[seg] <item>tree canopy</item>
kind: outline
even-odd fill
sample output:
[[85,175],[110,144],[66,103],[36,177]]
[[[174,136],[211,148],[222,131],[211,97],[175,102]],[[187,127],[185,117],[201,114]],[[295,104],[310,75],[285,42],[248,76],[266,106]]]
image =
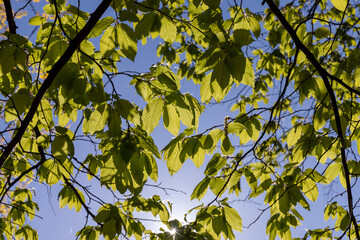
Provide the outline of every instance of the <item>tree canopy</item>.
[[[253,5],[265,10],[259,12],[244,7],[245,1],[195,0],[101,0],[93,12],[88,12],[82,7],[87,1],[49,0],[42,9],[34,9],[31,0],[26,1],[17,9],[13,9],[14,1],[0,0],[0,132],[1,136],[0,177],[0,239],[38,239],[37,229],[29,223],[42,207],[35,202],[30,184],[58,185],[62,189],[57,193],[59,206],[85,212],[84,227],[75,231],[77,239],[230,239],[241,238],[242,229],[267,216],[267,229],[261,229],[269,239],[360,239],[358,222],[359,217],[360,135],[360,2],[353,0],[303,0],[285,1],[273,0],[253,1]],[[171,205],[158,195],[143,197],[144,188],[162,178],[158,163],[165,160],[169,174],[175,175],[188,160],[205,170],[197,173],[203,177],[190,194],[191,200],[201,201],[198,206],[188,210],[194,219],[173,219]],[[159,61],[150,64],[145,72],[119,68],[119,63],[129,60],[136,64],[139,60],[138,49],[151,43],[156,42]],[[244,202],[262,201],[263,208],[243,227],[245,216],[232,203],[244,189],[250,190]],[[217,124],[208,127],[201,117],[213,104],[231,104],[231,111]],[[310,220],[302,213],[320,207],[324,214],[324,227],[295,231],[301,224]],[[138,213],[145,213],[163,223],[162,229],[148,228]],[[164,127],[173,137],[160,149],[159,137],[153,130]],[[87,185],[97,185],[114,196],[109,202]],[[326,206],[319,200],[319,193],[328,192]],[[28,9],[28,23],[17,23]],[[187,93],[183,87],[185,83],[197,91]],[[125,91],[136,92],[133,98],[126,97]],[[206,194],[212,194],[212,201],[203,201]],[[34,31],[25,34],[25,29]]]

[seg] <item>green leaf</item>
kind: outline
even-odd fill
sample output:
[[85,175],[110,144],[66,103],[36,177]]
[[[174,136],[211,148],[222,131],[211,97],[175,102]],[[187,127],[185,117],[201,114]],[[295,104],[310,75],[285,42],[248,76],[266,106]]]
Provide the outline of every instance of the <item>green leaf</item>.
[[116,32],[115,27],[111,26],[107,28],[103,34],[100,40],[100,51],[103,56],[110,54],[115,50],[116,46]]
[[[210,83],[212,96],[214,97],[215,101],[220,102],[223,100],[230,89],[231,84],[232,86],[232,80],[230,85],[230,76],[226,68],[223,68],[222,64],[219,64],[219,65],[215,74],[216,75],[213,79],[214,71],[211,75],[211,85]],[[224,73],[225,75],[223,76],[220,74]],[[219,85],[221,84],[222,86]]]
[[[59,204],[60,208],[64,207],[64,206],[68,205],[69,209],[75,208],[76,212],[78,212],[81,210],[82,206],[81,201],[85,203],[85,199],[83,193],[77,189],[74,190],[77,191],[77,194],[75,193],[73,189],[68,186],[66,186],[59,192],[58,197],[60,199]],[[80,196],[81,200],[82,201],[79,200],[78,195]]]
[[199,74],[205,73],[213,69],[217,63],[221,60],[220,58],[221,54],[221,50],[218,48],[209,48],[200,56],[195,67],[195,72]]
[[348,1],[346,0],[331,0],[331,1],[335,8],[336,8],[341,11],[345,11]]
[[206,142],[205,145],[209,145],[205,148],[210,149],[215,148],[217,144],[223,135],[225,133],[220,129],[214,129],[209,132],[207,140],[207,144]]
[[137,40],[136,35],[133,29],[126,24],[122,23],[117,25],[116,26],[116,39],[122,53],[128,58],[133,61],[135,60],[135,57],[137,53]]
[[137,160],[138,161],[130,161],[130,166],[131,174],[137,184],[141,185],[143,184],[146,161],[145,156],[143,153]]
[[35,17],[31,17],[29,20],[29,24],[32,25],[36,25],[34,26],[40,25],[44,23],[45,23],[46,20],[45,17],[39,16],[33,16]]
[[204,77],[201,83],[200,91],[201,99],[202,102],[205,103],[210,101],[212,96],[211,91],[210,82],[211,84],[211,73],[209,74],[207,74],[205,78]]
[[[336,210],[337,214],[337,218],[335,224],[335,228],[339,228],[343,231],[345,231],[348,227],[350,222],[350,218],[349,214],[342,206],[338,205]],[[331,209],[334,210],[336,209]],[[334,207],[333,205],[332,207]]]
[[221,196],[224,192],[226,185],[226,181],[224,179],[220,178],[212,178],[210,184],[210,188],[213,193],[217,196]]
[[41,146],[47,146],[50,141],[49,140],[49,136],[40,135],[36,140],[36,143]]
[[222,216],[216,216],[214,217],[213,217],[212,221],[212,225],[214,232],[218,235],[222,234],[220,233],[223,232],[224,232],[226,228],[225,222],[224,221],[224,217]]
[[6,74],[16,65],[14,55],[16,51],[16,47],[12,46],[8,46],[10,47],[2,48],[0,50],[0,76]]
[[206,177],[194,188],[193,193],[191,195],[191,200],[195,199],[201,200],[205,195],[209,186],[210,182],[210,178]]
[[204,3],[210,7],[210,8],[215,9],[219,7],[220,1],[221,0],[204,0]]
[[251,61],[247,58],[246,59],[246,63],[245,72],[242,79],[241,83],[246,85],[254,87],[255,82],[255,78],[254,69],[253,69]]
[[219,90],[213,88],[213,91],[223,91],[229,87],[230,83],[230,76],[229,71],[226,65],[223,61],[219,61],[216,65],[211,76],[211,82],[212,84],[215,80],[220,88]]
[[101,170],[100,175],[100,182],[103,184],[107,184],[112,182],[117,174],[118,171],[116,167],[115,168],[114,158],[112,157],[110,157],[104,164]]
[[49,161],[45,161],[43,165],[39,168],[40,176],[40,181],[46,181],[47,184],[52,185],[57,183],[60,179],[60,175],[59,170],[57,164],[53,161],[47,160]]
[[[180,157],[180,151],[181,153],[180,147],[178,143],[176,143],[172,145],[164,152],[164,157],[166,161],[166,164],[168,168],[170,174],[172,175],[178,171],[182,166],[183,165],[183,161]],[[181,136],[180,134],[179,136]]]
[[131,160],[134,154],[137,153],[137,144],[135,140],[131,135],[128,135],[122,139],[120,147],[120,151],[121,159],[125,161],[127,164]]
[[172,104],[166,104],[165,106],[164,104],[163,120],[165,128],[172,134],[176,137],[180,129],[180,118],[179,114],[176,109]]
[[337,203],[335,202],[331,202],[333,203],[328,204],[325,209],[324,212],[324,217],[325,221],[328,221],[329,217],[335,218],[337,210]]
[[344,231],[348,228],[350,221],[350,215],[347,213],[346,213],[341,220],[340,224],[340,228],[343,232]]
[[290,209],[290,200],[289,191],[285,191],[282,195],[281,198],[279,193],[278,196],[280,197],[278,203],[279,207],[279,209],[282,213],[287,214]]
[[221,148],[221,152],[225,155],[231,155],[234,151],[235,150],[231,143],[229,138],[228,136],[224,136],[223,140],[222,141]]
[[314,33],[315,37],[316,37],[320,39],[325,38],[331,33],[329,29],[325,27],[320,27],[316,29]]
[[160,37],[164,39],[166,42],[173,43],[175,40],[177,32],[176,24],[173,21],[173,20],[165,16],[163,16],[162,15],[161,20]]
[[289,148],[290,148],[295,145],[300,138],[301,136],[301,129],[299,128],[293,127],[295,128],[292,128],[287,136],[287,143]]
[[161,205],[162,209],[162,210],[159,211],[159,215],[160,219],[162,222],[166,222],[168,221],[170,217],[169,213],[164,204]]
[[157,158],[161,158],[160,154],[157,147],[154,142],[152,138],[150,136],[149,137],[145,131],[139,128],[137,128],[133,130],[139,138],[138,137],[140,147],[141,147],[145,150],[147,150]]
[[321,105],[316,111],[314,117],[314,129],[317,131],[324,127],[327,121],[330,117],[326,108]]
[[60,136],[56,136],[51,146],[51,151],[54,157],[58,159],[64,160],[67,156],[69,152],[68,149],[68,143],[66,137],[61,135]]
[[242,220],[239,214],[235,209],[225,206],[224,207],[224,212],[227,223],[234,229],[237,231],[242,232]]
[[42,99],[40,104],[37,110],[38,118],[44,125],[45,126],[50,126],[52,125],[53,117],[52,107],[48,100],[44,99]]
[[95,26],[91,31],[89,35],[88,34],[88,38],[92,38],[100,36],[102,32],[110,26],[114,21],[113,17],[109,16],[106,17],[98,21]]
[[232,133],[238,136],[239,136],[240,132],[244,130],[245,128],[246,127],[242,124],[237,122],[232,122],[228,124],[228,129],[227,127],[228,133]]
[[216,174],[220,169],[224,167],[226,163],[226,159],[221,157],[222,156],[218,153],[214,154],[210,161],[208,163],[204,172],[205,175],[210,176],[216,175]]
[[114,103],[116,111],[119,113],[120,113],[121,117],[135,124],[140,124],[140,115],[138,111],[134,105],[127,100],[123,99],[119,99]]
[[302,188],[303,192],[307,198],[308,197],[311,201],[315,202],[317,198],[319,193],[318,188],[316,184],[311,178],[307,178],[306,180],[302,181]]
[[151,133],[159,123],[162,114],[164,103],[163,99],[161,98],[154,98],[149,101],[144,110],[143,113],[142,117],[143,127],[147,132],[147,133]]
[[341,172],[342,166],[340,162],[334,162],[330,164],[326,170],[324,175],[326,179],[327,183],[329,183],[333,181]]
[[[346,129],[348,125],[348,121],[346,119],[343,115],[340,115],[340,119],[341,129],[342,134],[344,137],[346,133]],[[335,116],[332,116],[330,122],[330,124],[333,130],[337,133],[338,133],[338,126],[336,122]]]
[[108,221],[104,222],[102,229],[102,233],[104,234],[105,240],[113,240],[116,235],[117,231],[118,231],[116,221],[115,219],[111,219]]
[[109,136],[114,137],[120,137],[121,133],[122,133],[121,124],[121,119],[117,111],[116,110],[112,110],[111,113],[111,120],[108,126],[109,130]]
[[109,115],[107,104],[103,104],[99,106],[93,111],[87,109],[84,111],[84,115],[83,132],[86,133],[94,134],[95,132],[103,130],[105,128]]
[[200,168],[204,161],[205,157],[205,151],[203,149],[202,144],[198,141],[194,147],[193,149],[197,149],[195,153],[195,150],[193,150],[193,153],[192,160],[194,164],[197,168]]
[[246,63],[246,59],[242,54],[238,54],[234,57],[228,56],[226,56],[225,61],[226,66],[228,69],[231,75],[236,83],[241,83],[242,80],[245,72],[247,61]]
[[161,20],[158,14],[157,14],[153,12],[150,12],[144,15],[144,16],[136,26],[135,30],[136,34],[139,38],[143,38],[148,36],[151,32],[157,32],[159,27],[161,26]]
[[[200,147],[196,144],[199,142],[196,138],[187,138],[189,139],[184,139],[182,146],[182,148],[180,156],[183,160],[184,161],[189,158],[192,158],[194,154],[198,149]],[[190,130],[193,132],[193,131],[191,128]],[[184,132],[186,135],[185,131]]]
[[261,32],[261,28],[259,22],[253,17],[248,17],[247,19],[249,23],[250,27],[251,32],[252,31],[256,38],[258,38],[259,37]]
[[170,91],[175,91],[179,90],[180,86],[180,83],[178,78],[169,68],[162,66],[158,66],[158,67],[156,71],[158,81],[161,83],[162,87],[165,86],[165,90]]
[[31,97],[29,91],[23,88],[19,88],[17,92],[12,95],[10,99],[6,102],[5,119],[5,121],[9,122],[13,120],[17,120],[26,110],[30,105],[31,103]]

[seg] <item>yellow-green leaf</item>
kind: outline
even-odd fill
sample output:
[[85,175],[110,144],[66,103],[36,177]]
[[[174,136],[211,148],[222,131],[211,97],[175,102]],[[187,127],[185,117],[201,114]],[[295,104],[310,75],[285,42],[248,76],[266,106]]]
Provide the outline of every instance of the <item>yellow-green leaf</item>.
[[163,120],[165,128],[172,134],[176,137],[178,133],[180,128],[180,118],[179,114],[174,106],[170,104],[168,104],[164,106]]
[[242,232],[242,220],[240,216],[236,210],[232,208],[226,206],[222,209],[224,209],[225,217],[226,220],[231,227],[237,231]]
[[143,128],[149,133],[151,133],[158,124],[163,110],[164,101],[160,98],[157,98],[150,100],[144,110],[142,118],[143,124]]
[[302,181],[302,189],[306,197],[308,197],[311,201],[315,202],[317,198],[319,193],[318,188],[316,184],[312,179],[308,178],[306,180]]
[[201,199],[205,196],[206,193],[210,183],[210,178],[206,177],[194,188],[193,193],[191,195],[191,200],[195,199],[196,198],[200,200]]
[[326,179],[327,183],[329,183],[331,182],[340,174],[342,167],[341,163],[337,162],[333,162],[326,170],[324,175]]
[[292,148],[290,147],[294,146],[301,136],[301,129],[299,128],[294,128],[296,127],[292,128],[287,136],[287,143],[289,148]]
[[106,125],[109,114],[108,112],[108,108],[106,104],[104,104],[96,108],[96,110],[91,112],[88,108],[84,113],[85,116],[83,126],[83,132],[92,134],[98,131],[100,131],[104,129]]
[[111,26],[107,28],[103,34],[100,40],[100,51],[102,55],[106,55],[108,53],[112,53],[114,50],[116,46],[115,41],[116,43],[115,36],[115,28],[112,26]]
[[161,19],[160,37],[164,39],[167,42],[173,43],[175,40],[177,32],[177,29],[175,24],[172,20],[165,16],[164,15]]
[[331,1],[335,8],[336,8],[341,11],[345,11],[347,4],[347,0],[331,0]]
[[210,85],[211,81],[211,73],[210,73],[202,80],[200,90],[201,100],[202,102],[206,102],[210,101],[212,96],[211,93]]
[[116,33],[117,41],[119,45],[121,52],[128,58],[133,61],[134,61],[137,51],[137,42],[136,35],[133,29],[127,25],[123,23],[116,25]]

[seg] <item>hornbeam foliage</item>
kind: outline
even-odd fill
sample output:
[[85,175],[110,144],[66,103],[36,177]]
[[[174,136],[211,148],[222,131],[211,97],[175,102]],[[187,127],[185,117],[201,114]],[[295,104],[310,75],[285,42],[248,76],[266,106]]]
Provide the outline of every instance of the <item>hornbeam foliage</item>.
[[[298,0],[292,1],[256,0],[251,3],[262,12],[253,12],[241,5],[246,1],[194,0],[102,0],[91,14],[81,8],[86,1],[51,0],[24,24],[17,23],[19,15],[31,7],[32,0],[15,10],[9,0],[1,0],[0,80],[1,151],[0,162],[0,239],[38,239],[37,229],[28,225],[42,207],[33,200],[34,191],[27,187],[30,181],[62,187],[58,194],[59,206],[85,212],[89,220],[75,235],[80,239],[239,239],[244,228],[268,216],[266,228],[261,230],[270,239],[360,239],[358,223],[360,201],[358,178],[360,174],[360,31],[359,2],[354,0]],[[171,206],[158,195],[147,198],[142,195],[145,185],[161,179],[157,164],[164,160],[170,174],[176,174],[188,160],[198,167],[203,166],[203,179],[194,188],[190,198],[202,201],[199,206],[188,210],[195,218],[186,222],[172,218]],[[138,48],[151,42],[158,42],[157,53],[160,61],[152,63],[147,72],[136,72],[131,69],[119,69],[119,63],[127,59],[136,63]],[[230,114],[216,125],[210,126],[198,120],[211,104],[233,103]],[[238,200],[243,189],[250,189],[246,201],[256,200],[264,206],[251,221],[227,199]],[[294,231],[300,225],[309,221],[305,213],[314,208],[323,208],[324,227]],[[156,135],[151,132],[163,125],[173,136],[161,150]],[[160,230],[147,227],[138,211],[162,222],[164,227]],[[111,202],[92,192],[88,185],[100,186],[114,196]],[[187,93],[181,88],[185,80],[197,86],[199,92]],[[133,89],[137,96],[129,100],[121,94],[124,88]],[[326,205],[318,197],[327,190],[329,194]],[[34,28],[34,35],[28,37],[21,33]],[[79,153],[85,149],[89,151],[86,157]],[[212,201],[202,200],[208,193]]]

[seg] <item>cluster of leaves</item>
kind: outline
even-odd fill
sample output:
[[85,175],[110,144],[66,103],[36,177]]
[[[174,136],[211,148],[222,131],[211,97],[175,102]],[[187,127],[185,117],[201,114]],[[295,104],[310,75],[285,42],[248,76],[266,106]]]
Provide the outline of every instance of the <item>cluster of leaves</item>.
[[[270,213],[266,229],[269,239],[291,239],[293,230],[305,220],[301,213],[317,203],[321,186],[331,186],[339,179],[345,193],[335,194],[324,209],[324,219],[336,219],[333,225],[320,229],[308,229],[303,238],[322,239],[347,236],[351,239],[359,238],[356,204],[360,198],[353,193],[360,170],[359,158],[360,134],[359,121],[360,71],[356,60],[360,58],[358,2],[341,0],[294,1],[285,5],[269,0],[262,2],[269,7],[263,13],[254,13],[237,2],[224,4],[219,0],[171,1],[149,0],[103,0],[91,15],[63,0],[52,0],[42,8],[47,18],[42,15],[31,17],[28,25],[38,27],[36,39],[29,39],[16,32],[16,25],[10,25],[0,44],[0,112],[3,124],[0,133],[3,139],[1,157],[0,200],[10,211],[0,219],[1,238],[37,239],[37,232],[25,223],[25,219],[32,219],[40,207],[33,200],[33,191],[13,187],[18,183],[30,178],[46,185],[62,185],[58,195],[60,206],[83,210],[93,219],[94,226],[88,224],[76,234],[81,239],[115,238],[186,239],[235,239],[235,231],[241,232],[243,227],[241,214],[230,206],[228,199],[236,199],[244,186],[243,179],[250,192],[248,197],[262,200],[266,206]],[[157,181],[159,175],[157,165],[158,159],[164,159],[171,175],[176,173],[189,158],[197,168],[206,163],[203,180],[192,190],[191,199],[202,200],[209,188],[215,199],[191,210],[196,216],[192,222],[181,223],[177,220],[171,220],[171,204],[166,205],[157,194],[149,198],[141,197],[148,180]],[[118,63],[126,58],[135,62],[139,43],[146,45],[149,38],[159,39],[157,53],[161,60],[150,67],[148,72],[119,71]],[[226,102],[234,92],[238,93],[230,116],[224,116],[224,123],[204,129],[198,119],[209,104]],[[136,217],[136,212],[145,212],[161,221],[169,229],[159,233],[145,227],[142,220]],[[160,123],[175,137],[160,151],[151,134]],[[91,184],[100,186],[113,194],[115,200],[110,203],[99,197],[82,183],[84,174]],[[115,79],[130,79],[129,83],[142,101],[137,102],[121,96],[122,87]],[[183,78],[200,85],[200,95],[184,93],[180,87]],[[95,149],[85,157],[81,157],[79,144]],[[107,8],[112,9],[112,14],[102,17]],[[89,200],[99,204],[90,208]],[[169,233],[170,229],[176,229],[176,235]],[[10,24],[14,19],[9,15],[7,20]]]

